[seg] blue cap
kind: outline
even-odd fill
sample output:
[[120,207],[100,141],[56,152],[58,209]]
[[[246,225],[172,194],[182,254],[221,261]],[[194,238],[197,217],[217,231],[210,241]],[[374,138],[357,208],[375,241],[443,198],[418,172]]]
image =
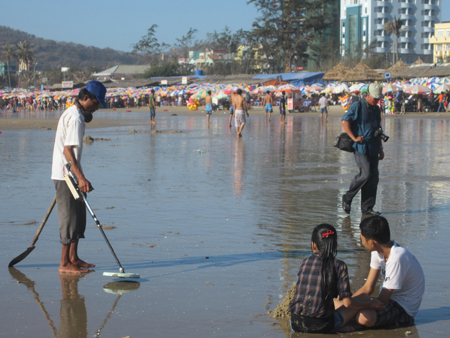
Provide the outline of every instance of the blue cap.
[[97,81],[89,81],[86,86],[86,88],[91,94],[95,95],[97,99],[103,107],[106,107],[105,97],[106,93],[106,89],[104,85],[101,82]]

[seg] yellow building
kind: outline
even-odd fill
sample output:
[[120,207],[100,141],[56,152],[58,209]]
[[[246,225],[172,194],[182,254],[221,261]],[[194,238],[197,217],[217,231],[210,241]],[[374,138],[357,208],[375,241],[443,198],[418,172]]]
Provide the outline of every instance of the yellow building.
[[234,60],[240,63],[241,63],[243,59],[248,56],[249,52],[251,55],[252,59],[251,64],[251,68],[253,71],[260,72],[263,66],[264,60],[265,60],[265,56],[262,50],[262,46],[254,47],[251,48],[248,46],[239,45],[237,49],[237,57],[234,58]]
[[429,41],[430,44],[433,44],[433,63],[450,63],[450,21],[447,22],[439,23],[435,23],[435,28],[434,37],[430,38]]

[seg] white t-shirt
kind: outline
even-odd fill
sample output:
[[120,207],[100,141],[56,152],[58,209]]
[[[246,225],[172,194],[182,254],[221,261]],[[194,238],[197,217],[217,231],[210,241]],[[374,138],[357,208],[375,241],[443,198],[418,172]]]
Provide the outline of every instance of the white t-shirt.
[[324,96],[322,96],[319,100],[318,102],[320,106],[320,108],[325,108],[327,107],[327,103],[328,101],[326,97]]
[[55,140],[53,154],[51,179],[56,180],[64,180],[65,167],[64,167],[67,161],[63,154],[64,146],[73,146],[75,158],[80,169],[82,170],[80,162],[81,160],[83,145],[83,139],[85,132],[85,121],[84,117],[75,104],[73,105],[62,114],[59,120]]
[[370,267],[374,269],[380,270],[384,278],[382,287],[388,289],[393,289],[391,299],[397,302],[410,316],[414,317],[417,313],[419,309],[425,289],[425,278],[420,264],[413,254],[406,249],[394,242],[387,262],[384,261],[384,257],[376,251],[371,253],[371,260]]

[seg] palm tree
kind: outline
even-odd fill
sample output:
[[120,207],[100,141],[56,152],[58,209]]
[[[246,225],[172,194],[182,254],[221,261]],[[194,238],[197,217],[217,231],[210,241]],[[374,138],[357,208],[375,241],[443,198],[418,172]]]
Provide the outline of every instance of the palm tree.
[[25,62],[27,69],[28,72],[30,64],[34,59],[34,54],[30,51],[30,46],[27,41],[22,41],[24,42],[19,42],[17,45],[17,54],[18,58],[24,62]]
[[398,39],[400,36],[401,32],[405,30],[407,28],[402,28],[403,24],[404,26],[405,21],[400,19],[400,17],[397,19],[395,15],[393,21],[389,21],[385,23],[384,29],[389,35],[394,34],[395,36],[394,54],[395,56],[394,65],[398,60]]
[[[34,54],[30,51],[30,46],[27,41],[22,41],[24,42],[19,42],[17,45],[17,55],[18,59],[25,63],[26,67],[26,71],[28,72],[30,65],[34,58]],[[19,73],[22,74],[22,72]]]
[[11,44],[8,44],[3,46],[3,50],[0,54],[0,58],[4,61],[6,62],[6,67],[8,75],[8,82],[10,88],[11,86],[11,82],[9,68],[10,70],[9,65],[11,60],[17,59],[17,55],[15,50],[15,46]]

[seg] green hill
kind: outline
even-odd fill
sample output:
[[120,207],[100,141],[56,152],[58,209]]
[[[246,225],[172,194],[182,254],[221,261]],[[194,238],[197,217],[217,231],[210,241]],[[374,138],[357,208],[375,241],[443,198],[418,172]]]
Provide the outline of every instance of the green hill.
[[68,42],[58,42],[37,37],[31,34],[0,25],[0,48],[7,44],[16,44],[21,41],[27,41],[31,46],[32,51],[38,64],[35,70],[50,70],[59,69],[61,66],[66,67],[74,67],[84,69],[92,67],[99,70],[118,64],[142,64],[141,59],[134,55],[109,48],[100,48]]

